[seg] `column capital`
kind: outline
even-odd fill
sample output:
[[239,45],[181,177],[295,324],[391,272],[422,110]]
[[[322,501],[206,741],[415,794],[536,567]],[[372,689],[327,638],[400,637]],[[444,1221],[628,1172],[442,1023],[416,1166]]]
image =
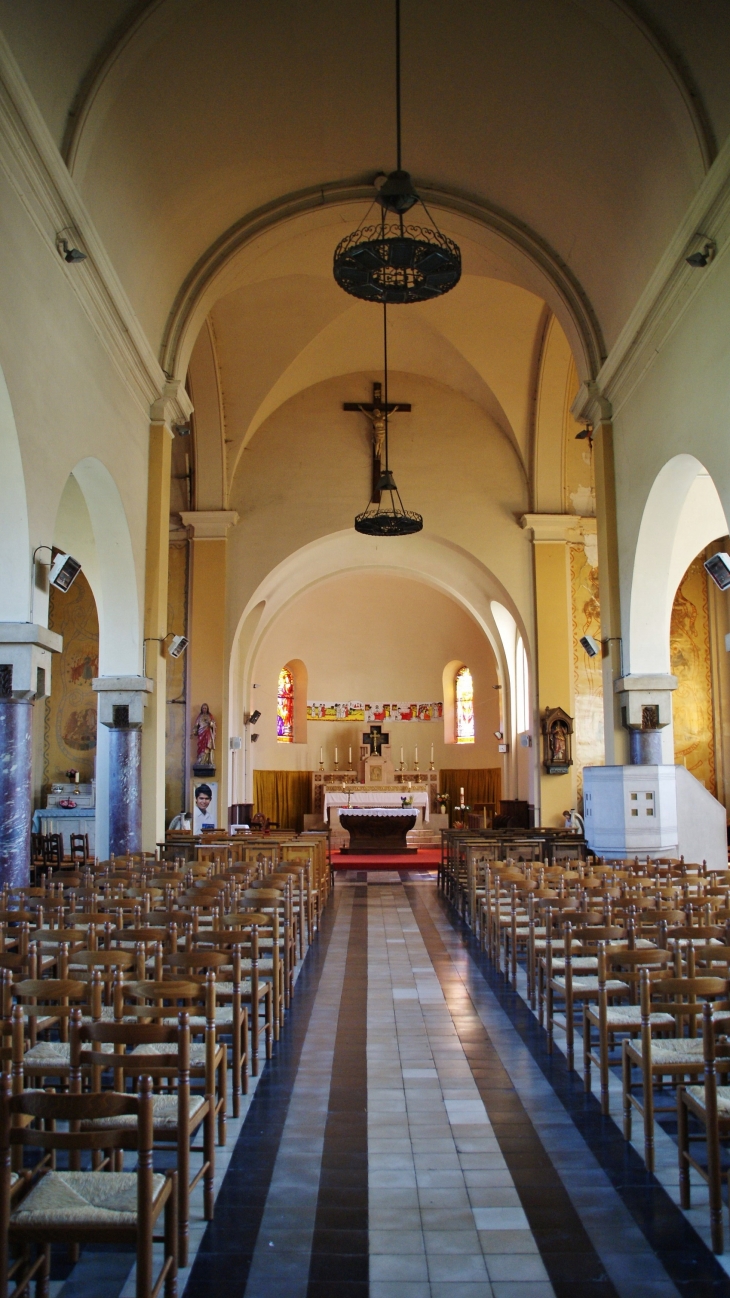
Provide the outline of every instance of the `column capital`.
[[204,511],[187,511],[180,514],[183,524],[188,530],[190,536],[195,539],[225,539],[230,527],[236,525],[239,520],[239,515],[236,511],[220,510],[208,510]]
[[167,379],[159,396],[150,406],[150,418],[152,422],[163,422],[171,426],[175,423],[187,423],[194,408],[183,382],[179,379]]
[[[630,730],[660,729],[671,723],[672,718],[671,693],[677,688],[678,682],[677,677],[669,673],[641,674],[637,673],[614,679],[614,692],[618,697],[622,712],[624,726]],[[653,724],[647,728],[644,708],[648,707],[655,709]]]
[[153,681],[147,677],[119,675],[94,678],[92,682],[92,689],[99,694],[99,721],[108,727],[122,729],[137,728],[142,726],[147,697],[153,690]]
[[10,684],[5,683],[6,696],[18,702],[33,701],[50,693],[51,659],[52,654],[61,652],[63,648],[63,637],[36,623],[0,622],[0,666],[10,667]]
[[595,517],[566,514],[535,513],[523,515],[520,520],[521,527],[531,533],[530,539],[535,543],[548,542],[558,543],[577,542],[584,540],[586,536],[596,536],[597,522]]
[[571,413],[576,421],[591,422],[595,427],[599,424],[611,421],[613,414],[611,401],[604,395],[596,380],[588,380],[581,385],[571,407]]

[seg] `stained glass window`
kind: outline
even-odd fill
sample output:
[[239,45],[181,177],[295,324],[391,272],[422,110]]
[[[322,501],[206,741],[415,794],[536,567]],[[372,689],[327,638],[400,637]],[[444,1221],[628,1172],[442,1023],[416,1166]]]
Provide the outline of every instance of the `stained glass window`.
[[475,732],[474,727],[473,682],[471,673],[467,667],[463,666],[457,673],[455,679],[456,735],[456,743],[473,743]]
[[277,696],[277,742],[293,742],[293,727],[294,685],[293,676],[290,670],[283,667],[279,674]]

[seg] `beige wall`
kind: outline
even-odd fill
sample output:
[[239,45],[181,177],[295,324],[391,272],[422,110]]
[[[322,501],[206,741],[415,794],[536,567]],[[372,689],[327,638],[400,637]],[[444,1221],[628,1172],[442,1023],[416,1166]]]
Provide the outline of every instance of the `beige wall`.
[[500,724],[496,661],[488,640],[472,618],[449,597],[402,576],[362,573],[323,581],[291,602],[266,632],[253,664],[254,704],[263,714],[254,728],[261,736],[252,749],[252,762],[258,769],[315,769],[323,746],[325,765],[331,768],[337,744],[341,766],[346,766],[348,745],[353,747],[353,761],[366,723],[308,722],[306,743],[283,744],[276,741],[276,687],[280,667],[295,657],[307,666],[309,700],[327,701],[443,701],[443,667],[453,659],[468,664],[474,677],[476,744],[445,744],[443,723],[394,723],[387,726],[396,763],[403,745],[405,765],[412,763],[414,748],[418,745],[420,769],[427,769],[432,742],[436,767],[490,768],[501,765],[494,732]]

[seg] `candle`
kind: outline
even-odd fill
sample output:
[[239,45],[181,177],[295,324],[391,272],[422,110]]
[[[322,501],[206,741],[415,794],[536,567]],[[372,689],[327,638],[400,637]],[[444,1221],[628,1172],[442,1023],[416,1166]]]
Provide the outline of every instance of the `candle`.
[[464,787],[460,788],[460,805],[464,805]]
[[320,756],[319,760],[321,765],[323,762],[323,750],[321,746],[320,749]]
[[348,762],[351,763],[352,759],[352,749],[350,746],[348,749]]
[[403,747],[401,747],[400,752],[400,759],[402,763],[404,759],[404,751]]
[[416,745],[414,752],[414,763],[418,763],[418,748]]
[[434,758],[434,746],[432,742],[431,747],[431,751],[430,760],[433,764]]
[[335,747],[334,756],[335,763],[339,762],[338,761],[338,749],[339,748]]

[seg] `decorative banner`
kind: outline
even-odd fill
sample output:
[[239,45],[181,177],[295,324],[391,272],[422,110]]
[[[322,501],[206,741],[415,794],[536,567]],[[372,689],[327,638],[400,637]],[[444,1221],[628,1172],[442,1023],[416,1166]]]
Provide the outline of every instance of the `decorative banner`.
[[440,721],[443,717],[443,706],[442,702],[420,703],[372,703],[354,702],[338,703],[313,701],[307,703],[307,721],[355,721],[369,723],[377,723],[403,721]]

